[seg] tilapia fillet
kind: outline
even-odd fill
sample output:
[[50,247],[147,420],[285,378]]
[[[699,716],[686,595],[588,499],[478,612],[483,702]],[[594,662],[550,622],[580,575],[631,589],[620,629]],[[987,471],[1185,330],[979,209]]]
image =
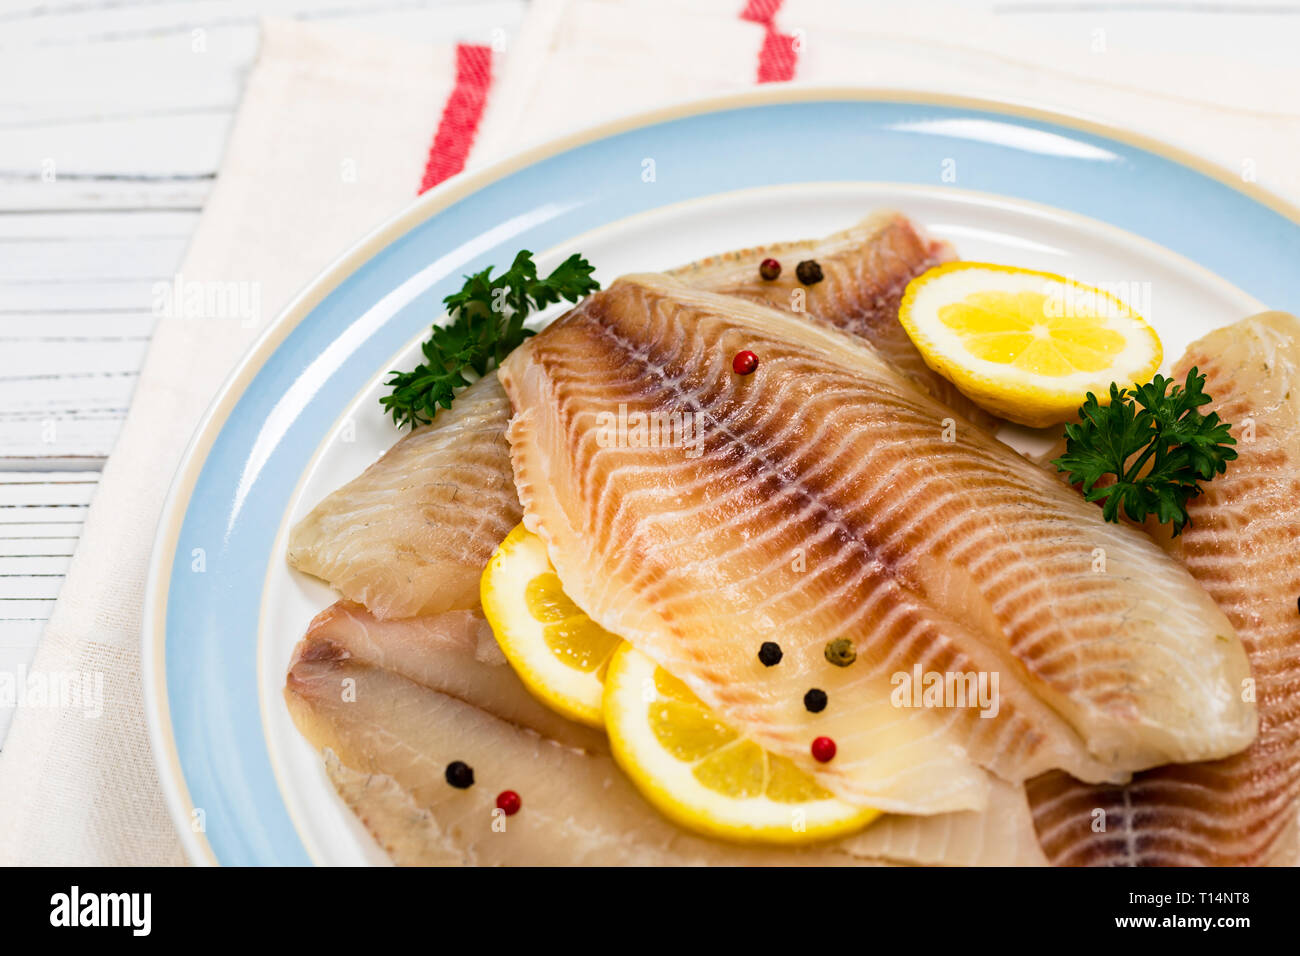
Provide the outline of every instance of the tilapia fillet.
[[[651,809],[613,762],[603,734],[560,718],[532,699],[507,665],[479,646],[473,620],[452,615],[382,622],[356,606],[340,604],[320,614],[298,648],[288,671],[284,698],[300,732],[325,755],[327,770],[340,795],[397,864],[634,865],[736,864],[857,864],[870,862],[847,841],[799,850],[735,846],[687,834]],[[493,812],[496,794],[510,788],[524,795],[525,811],[504,821]],[[447,785],[444,768],[453,760],[463,760],[474,768],[475,786],[460,790]]]
[[[778,243],[707,258],[667,273],[694,288],[734,296],[778,309],[801,312],[870,343],[888,363],[918,386],[980,425],[993,428],[998,420],[971,402],[953,384],[930,369],[898,320],[898,308],[908,282],[930,268],[957,258],[950,244],[928,238],[908,219],[898,212],[884,211],[873,214],[851,228],[817,240]],[[803,260],[813,260],[820,266],[824,280],[805,287],[796,276],[796,265]],[[766,281],[756,277],[757,264],[771,255],[784,265],[777,280]]]
[[299,645],[290,671],[303,661],[346,661],[389,672],[428,689],[469,702],[513,724],[531,729],[565,746],[597,752],[608,752],[606,735],[565,718],[534,698],[509,666],[480,610],[463,610],[399,620],[380,620],[358,605],[343,600],[317,614]]
[[[522,761],[512,772],[510,785],[527,794],[528,811],[559,792],[533,786],[534,779],[594,764],[607,773],[608,743],[603,734],[558,716],[532,698],[503,659],[479,612],[461,611],[404,620],[381,621],[357,605],[341,602],[319,613],[295,653],[286,686],[286,701],[303,734],[323,752],[329,777],[344,800],[394,862],[400,865],[462,864],[467,862],[566,863],[563,822],[550,838],[496,844],[486,857],[476,842],[487,839],[481,827],[464,827],[460,820],[490,818],[492,790],[465,794],[438,783],[445,764],[430,763],[411,773],[404,754],[431,745],[403,719],[388,721],[380,707],[406,702],[414,709],[454,711],[456,716],[430,733],[465,746],[455,752],[483,774],[482,750],[533,746],[542,759],[535,768]],[[672,840],[660,822],[647,826],[643,818],[659,819],[656,812],[621,782],[615,792],[637,833],[650,834],[660,844],[606,846],[587,862],[838,864],[882,861],[950,865],[1033,865],[1041,858],[1020,787],[996,783],[989,811],[932,817],[886,817],[859,834],[799,852],[787,849],[747,850],[681,835]],[[421,805],[415,794],[432,793],[438,798]],[[473,727],[487,731],[482,738],[463,735]],[[345,678],[357,680],[344,698]],[[1017,837],[1027,827],[1028,843]]]
[[[549,746],[536,749],[546,758],[535,775],[565,771],[551,764],[585,766],[595,761],[605,771],[609,753],[606,735],[561,717],[532,698],[506,662],[479,611],[456,611],[410,619],[381,621],[359,606],[342,601],[319,613],[295,653],[286,687],[286,701],[303,734],[324,753],[329,777],[343,799],[396,864],[459,864],[484,858],[472,846],[482,832],[455,826],[466,813],[491,813],[479,794],[457,796],[431,780],[426,791],[448,798],[421,806],[414,794],[423,788],[408,777],[409,788],[398,782],[406,747],[428,746],[415,738],[402,745],[380,733],[382,723],[368,707],[335,706],[335,702],[379,704],[377,671],[402,680],[383,680],[400,691],[388,701],[410,700],[413,708],[451,709],[444,697],[465,704],[456,712],[493,732],[482,739],[483,747],[498,748],[497,734],[511,747],[533,736],[567,751],[557,755]],[[665,842],[658,848],[621,847],[602,851],[602,863],[649,857],[660,863],[814,863],[822,865],[879,861],[952,865],[1032,865],[1042,862],[1021,787],[995,782],[990,808],[982,813],[958,813],[935,817],[886,817],[859,834],[799,853],[785,850],[742,851],[710,841],[668,840],[658,825],[646,830]],[[494,861],[514,863],[569,862],[559,842],[504,845]],[[511,786],[526,789],[529,811],[551,791],[531,787],[534,771],[522,763]],[[658,818],[657,812],[619,785],[629,816]],[[435,731],[442,738],[459,739],[465,723],[454,719]],[[483,773],[477,745],[457,752]],[[344,699],[345,677],[362,677]],[[426,765],[421,772],[437,776],[446,765]],[[401,732],[407,725],[396,721],[385,729]]]
[[1037,830],[1049,859],[1060,865],[1239,865],[1294,864],[1297,860],[1297,814],[1300,810],[1300,541],[1300,320],[1282,313],[1265,313],[1212,333],[1192,345],[1174,370],[1179,380],[1194,366],[1207,375],[1205,390],[1215,401],[1208,407],[1233,424],[1239,457],[1189,505],[1190,525],[1169,547],[1230,618],[1251,660],[1260,727],[1258,737],[1246,751],[1216,762],[1164,767],[1140,774],[1124,787],[1092,788],[1061,774],[1051,774],[1028,785]]
[[[1105,523],[1098,509],[972,424],[944,427],[953,414],[855,339],[775,310],[691,289],[662,275],[616,281],[510,355],[499,374],[515,412],[508,433],[525,524],[541,536],[568,594],[603,627],[628,639],[761,745],[791,758],[844,798],[896,812],[931,813],[984,807],[991,772],[1014,783],[1056,767],[1091,781],[1116,780],[1150,765],[1228,755],[1249,745],[1255,731],[1255,709],[1236,692],[1249,667],[1229,622],[1192,578],[1139,531]],[[895,693],[914,673],[975,691],[981,674],[996,707]],[[621,432],[614,422],[681,422],[688,414],[698,441],[673,443],[671,429],[652,442]],[[841,637],[855,644],[858,662],[844,669],[827,664],[825,644]],[[808,743],[820,734],[835,738],[840,752],[829,765],[812,762]],[[732,373],[731,357],[743,348],[758,353],[758,371],[746,377]],[[768,639],[785,649],[781,665],[764,669],[755,652]],[[804,710],[803,696],[813,686],[827,691],[830,706],[817,715]]]
[[[413,430],[359,477],[328,496],[292,530],[288,559],[295,568],[326,580],[350,600],[362,603],[379,617],[406,617],[477,606],[477,581],[492,552],[519,518],[504,433],[511,410],[493,371],[457,397],[451,409],[440,411],[431,424]],[[719,255],[677,270],[687,283],[787,309],[800,308],[811,317],[862,336],[920,385],[986,424],[993,422],[926,366],[897,319],[898,303],[907,281],[937,263],[954,257],[948,245],[927,239],[902,215],[887,211],[819,241],[781,243]],[[816,258],[826,278],[805,288],[794,278],[797,259]],[[766,255],[779,255],[786,264],[781,278],[769,283],[758,275],[758,265]]]
[[856,853],[898,864],[965,867],[1046,866],[1047,862],[1036,836],[1024,786],[992,778],[987,806],[982,810],[963,811],[926,816],[910,815],[886,815],[846,842]]
[[490,374],[457,395],[452,408],[440,411],[430,425],[411,431],[360,476],[332,493],[292,530],[287,559],[295,568],[330,582],[344,597],[364,605],[380,618],[398,618],[478,607],[479,577],[493,551],[521,516],[511,477],[504,425],[511,411],[496,376]]

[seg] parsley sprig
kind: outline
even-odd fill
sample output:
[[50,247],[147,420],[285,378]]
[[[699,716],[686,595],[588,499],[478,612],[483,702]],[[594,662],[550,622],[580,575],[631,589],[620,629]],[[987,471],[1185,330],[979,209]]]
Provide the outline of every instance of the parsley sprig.
[[[1134,522],[1154,513],[1160,523],[1171,523],[1176,537],[1188,522],[1187,503],[1201,492],[1200,483],[1226,471],[1227,462],[1237,458],[1229,423],[1222,422],[1215,411],[1203,416],[1198,409],[1212,400],[1203,390],[1205,379],[1194,366],[1182,386],[1157,373],[1152,382],[1127,390],[1111,384],[1109,405],[1101,405],[1091,392],[1079,411],[1081,422],[1066,426],[1066,453],[1052,462],[1073,484],[1080,484],[1087,501],[1103,501],[1103,514],[1107,521],[1118,522],[1120,507]],[[1113,476],[1113,482],[1097,485],[1105,476]]]
[[433,328],[431,336],[422,346],[424,361],[411,372],[393,371],[386,384],[392,391],[379,399],[399,427],[406,425],[413,427],[430,422],[440,406],[450,409],[456,390],[470,383],[465,374],[469,369],[481,376],[534,333],[522,325],[529,314],[563,300],[574,303],[600,287],[592,277],[595,268],[577,253],[569,257],[544,278],[540,278],[530,250],[521,250],[508,270],[493,278],[493,266],[466,277],[462,288],[444,299],[450,322]]

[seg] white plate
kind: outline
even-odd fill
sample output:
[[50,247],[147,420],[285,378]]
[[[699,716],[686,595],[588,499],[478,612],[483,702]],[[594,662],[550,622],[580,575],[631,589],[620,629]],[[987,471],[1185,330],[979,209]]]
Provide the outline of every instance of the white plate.
[[[997,262],[1058,273],[1114,291],[1150,320],[1162,338],[1168,360],[1176,359],[1190,341],[1219,326],[1264,308],[1263,304],[1194,263],[1144,239],[1079,215],[1022,201],[955,190],[890,184],[844,183],[759,188],[696,200],[629,217],[564,243],[563,251],[538,256],[543,271],[577,248],[598,266],[602,281],[628,272],[661,270],[721,251],[777,240],[815,237],[845,228],[875,209],[898,208],[937,237],[952,241],[962,259]],[[272,560],[263,593],[259,642],[259,692],[270,758],[286,805],[309,855],[320,864],[387,863],[387,859],[337,796],[313,747],[297,731],[283,703],[284,676],[294,647],[313,616],[338,597],[325,584],[292,570],[282,560]],[[380,370],[350,405],[303,474],[275,540],[274,555],[284,555],[290,527],[326,495],[361,472],[400,437],[378,403],[387,369],[410,367],[418,361],[420,335]],[[1040,450],[1031,434],[1017,429],[1002,436],[1024,450]]]

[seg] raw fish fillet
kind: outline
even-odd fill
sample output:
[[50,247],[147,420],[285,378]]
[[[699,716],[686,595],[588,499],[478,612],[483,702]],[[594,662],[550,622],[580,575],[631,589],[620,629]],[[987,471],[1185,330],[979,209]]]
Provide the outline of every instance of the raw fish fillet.
[[527,690],[508,663],[480,610],[462,610],[401,620],[379,620],[359,605],[339,601],[316,616],[297,650],[296,661],[318,655],[331,660],[349,660],[391,672],[434,691],[471,702],[506,721],[529,728],[567,746],[600,752],[609,751],[605,734],[569,720],[537,701]]
[[[520,518],[504,434],[510,411],[494,371],[463,393],[429,425],[413,430],[358,478],[328,496],[292,531],[288,559],[295,568],[328,581],[347,598],[363,604],[380,617],[405,617],[478,606],[477,581],[493,550]],[[805,290],[807,313],[865,338],[924,386],[986,424],[993,422],[925,366],[897,319],[898,302],[907,281],[932,265],[953,257],[948,245],[926,240],[904,216],[893,212],[876,214],[850,229],[818,241],[781,243],[715,256],[677,270],[689,284],[790,308],[799,258],[817,258],[826,278]],[[778,255],[786,265],[781,279],[768,283],[758,275],[758,265],[766,255]]]
[[[701,260],[667,273],[698,289],[730,295],[783,310],[796,309],[869,342],[895,369],[912,379],[916,384],[978,424],[991,428],[999,421],[969,400],[950,382],[930,369],[898,320],[898,310],[907,282],[934,266],[957,258],[949,243],[929,239],[901,213],[886,211],[875,213],[853,227],[818,240],[783,242],[729,253]],[[801,260],[814,260],[821,266],[824,280],[806,287],[797,279],[796,266]],[[757,277],[757,265],[766,257],[775,257],[783,265],[781,275],[771,282]]]
[[923,816],[915,815],[886,815],[860,833],[843,842],[856,853],[893,863],[950,866],[1046,866],[1047,862],[1037,838],[1024,787],[992,778],[986,809]]
[[[340,794],[396,864],[461,864],[470,858],[456,836],[444,832],[445,810],[420,806],[409,791],[381,768],[393,769],[394,748],[345,747],[340,740],[366,739],[367,728],[356,726],[369,712],[348,707],[323,707],[316,697],[329,694],[341,699],[343,677],[380,669],[406,679],[395,684],[422,706],[438,707],[449,696],[501,721],[500,732],[508,738],[531,734],[580,754],[607,756],[608,744],[604,734],[562,718],[532,698],[505,661],[479,612],[460,611],[406,620],[380,621],[358,606],[340,602],[318,614],[296,652],[285,694],[292,713],[310,742],[323,748],[328,775]],[[706,841],[690,841],[692,847],[708,846],[708,862],[843,863],[845,853],[860,861],[954,865],[1036,865],[1042,857],[1028,814],[1023,788],[996,782],[987,811],[948,814],[935,817],[886,816],[861,833],[798,855],[776,849],[757,854]],[[658,862],[693,863],[691,854],[674,854]],[[502,862],[529,863],[514,846]],[[455,739],[460,723],[451,722],[437,733]],[[338,744],[357,766],[345,765],[331,746]],[[658,815],[637,799],[636,814]],[[549,852],[541,859],[565,863]],[[538,795],[528,791],[529,810]],[[369,683],[354,688],[368,693]]]
[[[460,864],[470,859],[455,836],[446,834],[439,822],[446,810],[419,806],[410,791],[377,767],[392,769],[393,750],[346,747],[338,742],[367,732],[354,724],[368,713],[344,707],[323,707],[314,697],[323,694],[341,695],[343,677],[378,669],[406,679],[395,685],[425,706],[441,706],[441,697],[451,697],[501,721],[500,732],[508,737],[531,733],[570,750],[605,757],[609,745],[603,733],[564,719],[531,697],[505,660],[479,611],[457,611],[413,619],[380,621],[358,606],[340,601],[315,617],[291,664],[286,698],[306,737],[323,749],[328,775],[340,794],[396,864]],[[995,782],[988,810],[929,817],[887,816],[860,833],[802,854],[775,849],[756,853],[706,841],[689,842],[696,850],[708,845],[707,860],[715,864],[752,862],[837,864],[853,860],[952,865],[1034,865],[1043,862],[1021,787]],[[437,732],[444,738],[456,738],[460,724],[453,721]],[[658,862],[694,862],[693,855],[673,853]],[[337,743],[357,766],[345,765],[331,746]],[[655,811],[637,799],[635,814],[656,815]],[[504,861],[522,864],[533,861],[507,854]],[[549,852],[542,858],[548,862],[566,862]],[[529,809],[537,795],[528,792]]]
[[[735,846],[691,835],[664,819],[643,800],[606,751],[603,735],[559,718],[531,700],[508,667],[479,660],[464,635],[442,623],[377,621],[359,609],[339,606],[322,613],[298,648],[286,679],[285,700],[301,733],[325,754],[327,770],[339,793],[397,864],[634,865],[734,864],[835,865],[866,863],[848,845],[830,844],[798,850]],[[476,783],[464,791],[447,785],[444,774],[447,763],[461,759],[473,767]],[[493,813],[496,794],[508,788],[522,795],[525,809],[505,819]],[[435,646],[409,640],[421,630],[438,632]],[[402,673],[389,667],[403,660]]]
[[[1210,763],[1162,767],[1139,775],[1124,787],[1088,787],[1059,772],[1031,782],[1029,789],[1036,826],[1048,857],[1058,865],[1294,865],[1297,861],[1297,814],[1300,803],[1300,489],[1300,320],[1277,311],[1256,316],[1214,332],[1193,344],[1174,371],[1180,381],[1193,365],[1206,375],[1212,410],[1233,424],[1239,457],[1190,504],[1191,525],[1168,546],[1229,616],[1251,660],[1260,725],[1258,737],[1247,751]],[[1245,439],[1252,424],[1254,440]]]
[[512,481],[504,430],[510,407],[495,375],[489,375],[467,388],[427,426],[413,430],[356,479],[329,495],[291,533],[287,560],[296,568],[330,582],[346,599],[362,604],[380,618],[399,618],[479,607],[479,577],[492,553],[521,516]]
[[[1014,782],[1060,767],[1087,781],[1123,781],[1127,773],[1170,761],[1206,760],[1242,750],[1254,738],[1255,713],[1236,691],[1249,671],[1244,651],[1220,610],[1186,572],[1136,529],[1104,523],[1099,509],[899,376],[875,351],[847,335],[759,305],[701,292],[661,275],[623,279],[589,299],[510,355],[499,372],[515,413],[508,433],[525,524],[545,541],[567,593],[602,626],[628,640],[684,682],[728,722],[790,758],[843,798],[895,812],[935,813],[986,806],[990,781],[986,770]],[[950,679],[955,706],[895,706],[890,694],[915,674],[970,675],[970,684]],[[857,647],[857,663],[842,669],[828,664],[826,642],[844,637]],[[996,707],[961,706],[955,690],[977,687],[981,675]],[[838,742],[838,755],[827,765],[809,757],[809,741],[824,734]],[[760,357],[757,371],[746,377],[731,372],[731,356],[751,348]],[[779,667],[764,668],[756,657],[760,643],[772,639],[786,651]],[[807,712],[802,697],[812,686],[829,694],[830,705],[819,714]],[[636,414],[659,415],[656,441],[635,430]],[[690,414],[699,440],[689,444],[670,423]],[[926,703],[919,690],[899,705]]]

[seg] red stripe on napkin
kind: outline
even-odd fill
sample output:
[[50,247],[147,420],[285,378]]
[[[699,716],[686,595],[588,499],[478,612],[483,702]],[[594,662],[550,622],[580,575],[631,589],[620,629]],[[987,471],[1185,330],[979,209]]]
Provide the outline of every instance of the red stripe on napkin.
[[762,83],[793,80],[798,56],[795,48],[796,38],[793,34],[780,33],[775,26],[775,16],[781,5],[782,0],[749,0],[741,14],[742,19],[763,25],[766,31],[758,62],[757,82]]
[[456,51],[457,68],[455,85],[445,105],[428,157],[419,192],[424,192],[459,172],[463,169],[483,113],[491,83],[492,52],[490,46],[458,44]]

